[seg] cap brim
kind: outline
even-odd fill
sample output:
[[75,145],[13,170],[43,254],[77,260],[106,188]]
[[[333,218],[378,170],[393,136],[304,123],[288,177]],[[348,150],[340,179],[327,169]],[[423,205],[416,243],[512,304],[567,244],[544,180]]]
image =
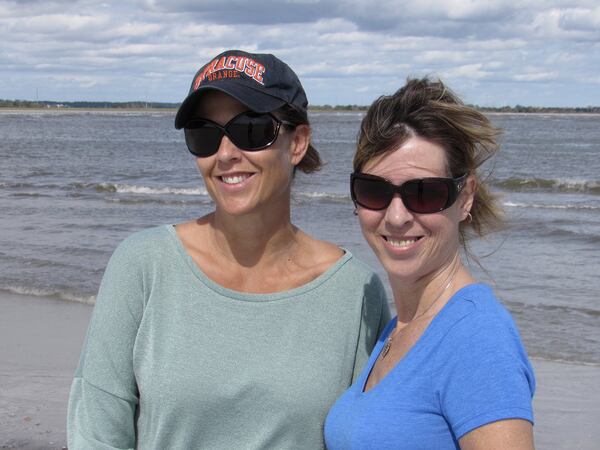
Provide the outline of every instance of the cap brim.
[[181,105],[175,117],[175,129],[182,129],[191,117],[196,104],[202,94],[209,90],[215,90],[223,92],[234,98],[249,108],[253,111],[261,113],[271,112],[285,105],[286,101],[253,89],[235,82],[229,83],[223,82],[216,86],[202,86],[187,96]]

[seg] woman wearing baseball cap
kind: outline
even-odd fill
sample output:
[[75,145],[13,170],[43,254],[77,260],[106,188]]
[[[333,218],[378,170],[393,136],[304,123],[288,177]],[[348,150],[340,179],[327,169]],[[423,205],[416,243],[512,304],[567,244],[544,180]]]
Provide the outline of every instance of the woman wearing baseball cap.
[[309,236],[291,223],[291,186],[296,168],[308,173],[320,169],[320,156],[311,144],[306,95],[295,73],[275,56],[231,50],[218,55],[198,71],[176,117],[175,127],[184,129],[185,139],[216,207],[212,213],[176,226],[167,225],[139,232],[125,240],[114,253],[105,272],[70,397],[68,423],[69,449],[139,448],[144,449],[224,449],[243,448],[312,449],[323,448],[322,427],[328,409],[357,376],[390,315],[381,282],[373,272],[344,249]]

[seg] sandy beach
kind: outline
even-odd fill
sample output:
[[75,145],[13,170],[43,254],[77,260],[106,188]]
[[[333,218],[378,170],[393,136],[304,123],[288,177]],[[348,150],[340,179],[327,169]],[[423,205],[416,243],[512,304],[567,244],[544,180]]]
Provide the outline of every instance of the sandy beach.
[[[0,293],[0,449],[54,450],[66,448],[66,435],[65,428],[68,393],[91,312],[92,306],[54,299],[4,293]],[[589,366],[552,362],[533,359],[538,385],[534,404],[536,419],[535,431],[536,449],[541,450],[595,450],[600,448],[600,366]]]

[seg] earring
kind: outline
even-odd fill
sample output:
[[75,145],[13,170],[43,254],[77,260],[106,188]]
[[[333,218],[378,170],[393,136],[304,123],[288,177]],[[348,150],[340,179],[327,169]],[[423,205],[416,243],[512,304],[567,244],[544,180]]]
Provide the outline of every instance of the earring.
[[353,213],[356,217],[358,215],[357,208],[355,208],[353,212]]
[[472,223],[473,219],[472,215],[469,211],[466,218],[466,220],[468,224]]

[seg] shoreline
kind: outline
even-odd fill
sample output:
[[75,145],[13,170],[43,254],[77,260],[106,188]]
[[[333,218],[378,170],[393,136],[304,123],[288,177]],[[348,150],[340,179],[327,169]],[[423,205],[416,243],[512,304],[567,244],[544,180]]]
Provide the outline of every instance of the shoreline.
[[[67,403],[72,377],[76,367],[92,309],[91,305],[52,298],[2,292],[0,294],[0,410],[0,449],[56,450],[66,447],[66,419]],[[600,441],[600,394],[597,385],[600,375],[600,366],[532,359],[537,381],[537,390],[534,399],[534,411],[536,423],[534,427],[536,450],[595,449]]]
[[[125,113],[167,113],[174,114],[179,109],[167,107],[163,108],[149,107],[150,108],[136,107],[125,108],[117,107],[8,107],[0,106],[0,113],[39,112],[48,112],[52,113],[56,112],[69,113],[86,112],[84,113],[105,112],[116,113],[120,112]],[[600,112],[586,111],[575,111],[567,108],[563,111],[550,110],[548,111],[541,110],[537,111],[503,111],[482,109],[478,110],[485,115],[552,116],[572,116],[595,117],[600,116]],[[366,113],[367,108],[325,108],[318,106],[313,107],[309,106],[308,113],[335,113],[346,114]]]

